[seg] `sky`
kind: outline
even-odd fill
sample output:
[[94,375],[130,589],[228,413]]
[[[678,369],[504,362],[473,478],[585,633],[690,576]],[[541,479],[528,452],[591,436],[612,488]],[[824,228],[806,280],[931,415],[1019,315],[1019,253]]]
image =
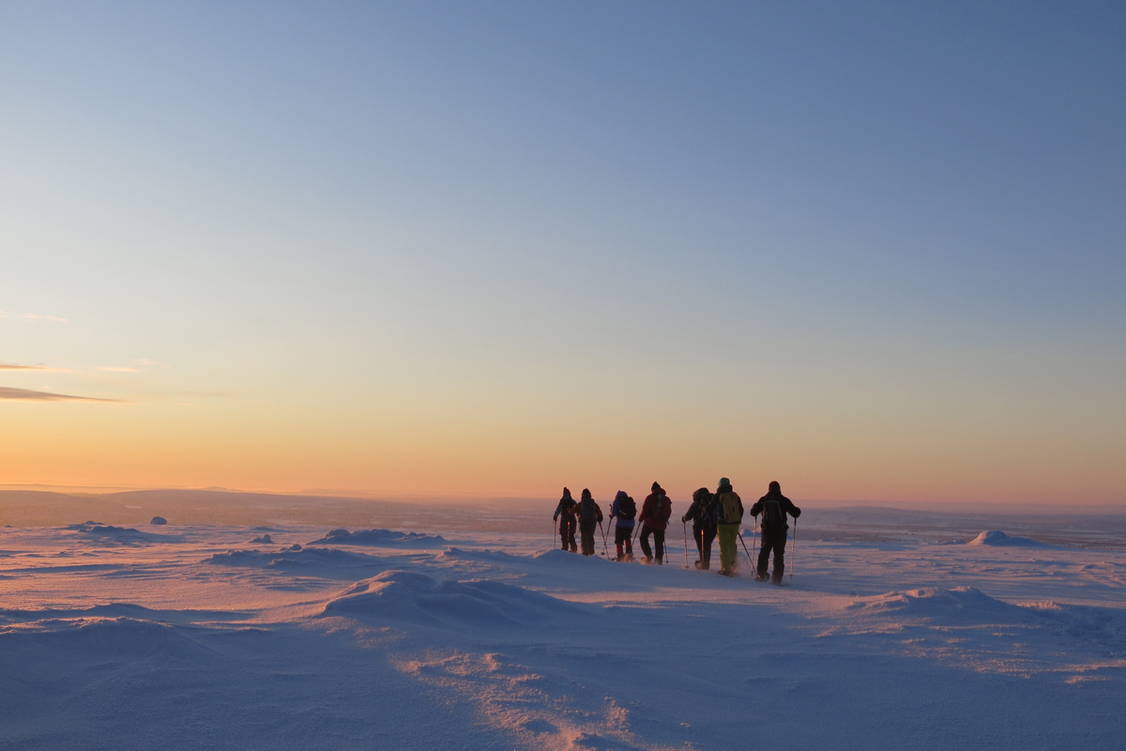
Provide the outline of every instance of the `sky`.
[[0,483],[344,491],[383,497],[557,497],[560,486],[642,494],[655,479],[679,497],[728,475],[751,498],[775,478],[795,500],[1005,504],[1126,504],[1126,93],[1126,8],[1120,3],[373,2],[65,3],[38,0],[0,5]]

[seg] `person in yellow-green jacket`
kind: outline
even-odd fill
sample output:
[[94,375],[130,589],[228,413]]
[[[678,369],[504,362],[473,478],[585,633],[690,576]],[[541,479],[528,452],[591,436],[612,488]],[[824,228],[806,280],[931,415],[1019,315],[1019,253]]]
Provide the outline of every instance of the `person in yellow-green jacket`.
[[744,512],[740,496],[734,491],[729,479],[725,477],[720,480],[716,495],[719,514],[717,527],[720,546],[721,569],[718,573],[728,576],[734,576],[737,557],[737,539]]

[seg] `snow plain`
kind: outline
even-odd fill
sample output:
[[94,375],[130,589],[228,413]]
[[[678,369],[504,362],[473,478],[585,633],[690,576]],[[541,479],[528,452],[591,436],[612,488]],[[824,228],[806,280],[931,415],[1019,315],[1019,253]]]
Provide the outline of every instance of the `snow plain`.
[[989,519],[871,509],[806,509],[787,587],[685,569],[680,524],[670,527],[669,566],[616,563],[557,551],[551,545],[550,505],[460,505],[440,512],[398,508],[397,515],[425,515],[426,526],[371,525],[333,532],[340,519],[315,525],[316,503],[298,514],[291,500],[284,509],[261,508],[254,524],[201,525],[170,501],[160,510],[168,525],[148,526],[152,504],[134,504],[104,524],[82,515],[63,525],[0,528],[0,749],[723,749],[765,746],[775,749],[1126,749],[1126,555],[1123,516]]

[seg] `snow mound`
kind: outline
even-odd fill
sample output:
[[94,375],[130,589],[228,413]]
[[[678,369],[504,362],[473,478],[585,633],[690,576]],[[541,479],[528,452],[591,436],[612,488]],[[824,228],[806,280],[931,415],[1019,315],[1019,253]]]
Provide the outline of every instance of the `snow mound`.
[[161,516],[154,516],[150,521],[150,525],[167,525],[167,519]]
[[203,559],[202,563],[231,566],[271,568],[276,569],[334,566],[375,566],[382,567],[381,561],[373,556],[330,548],[300,548],[296,550],[288,549],[275,552],[255,550],[232,550],[222,553],[217,553]]
[[48,619],[73,618],[85,616],[110,617],[126,617],[136,619],[151,619],[155,612],[142,606],[131,603],[110,603],[103,605],[97,605],[86,608],[45,608],[36,610],[14,609],[0,609],[0,621],[7,622],[39,621]]
[[994,598],[973,587],[964,586],[950,589],[940,588],[927,588],[885,593],[880,595],[859,598],[849,605],[849,609],[869,614],[904,616],[912,618],[935,619],[944,621],[983,622],[999,619],[1022,619],[1029,613],[1026,609]]
[[374,577],[357,582],[346,591],[326,604],[322,615],[366,618],[373,617],[421,625],[456,627],[473,626],[494,627],[539,625],[572,621],[577,617],[585,617],[586,611],[580,606],[520,587],[489,580],[473,581],[440,580],[421,573],[399,570],[388,570]]
[[401,546],[410,547],[441,546],[448,543],[442,536],[410,532],[402,532],[384,529],[359,530],[355,532],[340,528],[331,531],[321,539],[312,541],[307,544],[337,544],[379,546]]
[[150,659],[156,657],[163,661],[176,658],[194,661],[209,651],[188,637],[176,626],[151,620],[128,617],[82,617],[65,619],[46,619],[23,624],[0,632],[0,658],[7,654],[31,661],[68,659],[72,661],[139,658]]
[[1002,531],[998,530],[987,530],[980,533],[966,544],[980,546],[1034,547],[1037,548],[1049,547],[1043,543],[1027,538],[1008,535]]
[[154,610],[138,604],[126,602],[112,602],[88,607],[21,609],[0,609],[0,624],[31,625],[40,625],[47,622],[60,623],[65,620],[79,620],[85,623],[97,618],[103,619],[123,618],[138,621],[156,621],[162,624],[190,624],[200,620],[225,620],[240,614],[229,610]]
[[265,534],[258,537],[253,538],[250,542],[260,544],[273,544],[272,538],[270,534]]
[[127,528],[110,525],[106,525],[93,521],[87,521],[80,524],[70,525],[64,528],[75,532],[80,536],[102,543],[113,544],[111,543],[132,544],[146,542],[165,542],[174,541],[179,539],[166,535],[142,532],[134,528]]

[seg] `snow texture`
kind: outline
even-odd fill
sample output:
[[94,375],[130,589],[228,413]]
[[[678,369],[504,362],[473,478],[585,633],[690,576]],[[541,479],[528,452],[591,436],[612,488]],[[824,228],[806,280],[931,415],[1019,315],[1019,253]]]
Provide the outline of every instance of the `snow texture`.
[[[801,519],[814,533],[789,547],[787,587],[765,585],[748,576],[745,555],[733,579],[683,566],[696,558],[670,530],[667,566],[643,566],[562,552],[548,535],[471,528],[480,509],[467,510],[440,531],[458,540],[379,529],[334,532],[303,548],[324,526],[295,522],[292,499],[268,515],[252,550],[244,547],[254,524],[177,524],[175,537],[93,522],[67,527],[0,528],[0,747],[33,751],[176,748],[301,750],[316,748],[604,750],[807,749],[1073,749],[1119,751],[1126,734],[1126,518],[1102,519],[1086,532],[1045,524],[1048,540],[983,533],[975,544],[943,544],[973,536],[957,520],[878,511],[882,528],[865,538],[852,512],[835,526],[810,508]],[[536,531],[554,508],[536,508]],[[1011,528],[1035,531],[1035,519]]]
[[438,535],[424,534],[412,532],[402,532],[384,529],[371,529],[352,532],[346,529],[334,529],[321,538],[307,544],[336,544],[378,546],[425,547],[441,546],[446,544],[446,540]]

